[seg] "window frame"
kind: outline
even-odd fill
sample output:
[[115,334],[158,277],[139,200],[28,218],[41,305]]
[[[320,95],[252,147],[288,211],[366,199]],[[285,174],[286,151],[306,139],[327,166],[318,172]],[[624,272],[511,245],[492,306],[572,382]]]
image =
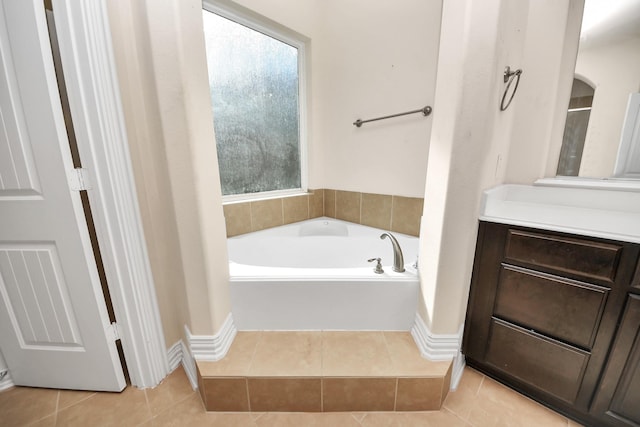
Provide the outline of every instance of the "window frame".
[[203,0],[201,9],[218,15],[298,49],[298,91],[299,137],[300,173],[300,188],[228,195],[222,195],[223,204],[234,202],[255,200],[289,196],[308,192],[308,136],[307,113],[308,100],[307,71],[308,67],[307,50],[309,42],[308,38],[278,23],[241,6],[226,1],[216,0]]

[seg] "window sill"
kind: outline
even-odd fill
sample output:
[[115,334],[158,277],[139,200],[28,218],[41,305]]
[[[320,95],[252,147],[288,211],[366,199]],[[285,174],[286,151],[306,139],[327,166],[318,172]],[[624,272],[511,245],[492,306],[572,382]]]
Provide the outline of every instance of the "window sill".
[[222,199],[222,204],[226,205],[238,203],[260,201],[264,200],[279,199],[287,197],[293,197],[311,194],[313,192],[303,189],[294,189],[290,190],[282,190],[258,193],[250,194],[233,195],[223,196]]

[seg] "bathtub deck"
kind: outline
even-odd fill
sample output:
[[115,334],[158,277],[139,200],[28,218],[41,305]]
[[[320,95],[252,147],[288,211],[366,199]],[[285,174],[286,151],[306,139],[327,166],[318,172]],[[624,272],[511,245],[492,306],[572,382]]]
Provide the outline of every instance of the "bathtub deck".
[[431,362],[421,357],[409,332],[343,332],[290,332],[239,332],[225,358],[216,362],[197,361],[200,393],[208,411],[301,412],[386,411],[416,411],[439,410],[449,390],[451,374],[451,362]]

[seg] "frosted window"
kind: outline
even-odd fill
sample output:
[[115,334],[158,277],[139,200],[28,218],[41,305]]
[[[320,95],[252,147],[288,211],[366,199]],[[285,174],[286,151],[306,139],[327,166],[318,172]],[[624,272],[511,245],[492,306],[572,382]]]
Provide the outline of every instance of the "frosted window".
[[221,183],[223,195],[242,194],[301,188],[299,121],[299,104],[298,49],[273,38],[208,11],[204,10],[203,15],[207,60]]

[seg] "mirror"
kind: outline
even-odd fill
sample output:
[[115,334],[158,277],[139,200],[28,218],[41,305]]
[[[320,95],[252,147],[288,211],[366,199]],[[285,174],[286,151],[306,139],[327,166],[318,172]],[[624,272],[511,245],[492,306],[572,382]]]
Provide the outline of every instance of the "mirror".
[[[631,94],[640,92],[640,0],[586,0],[575,72],[574,88],[568,114],[558,171],[558,175],[594,178],[607,178],[613,176],[623,131],[623,127]],[[589,87],[593,90],[591,104],[585,103],[585,92]],[[626,155],[621,154],[621,160]]]

